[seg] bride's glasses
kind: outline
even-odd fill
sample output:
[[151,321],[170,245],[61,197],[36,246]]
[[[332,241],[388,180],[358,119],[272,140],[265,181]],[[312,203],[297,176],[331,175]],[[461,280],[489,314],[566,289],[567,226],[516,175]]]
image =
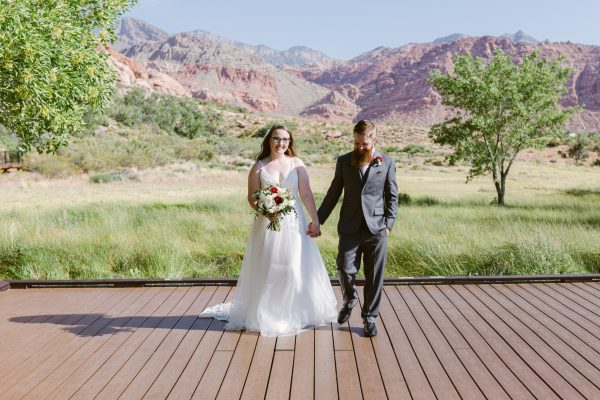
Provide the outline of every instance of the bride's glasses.
[[291,139],[287,138],[271,137],[272,141],[277,144],[280,143],[287,144],[291,141],[289,140]]

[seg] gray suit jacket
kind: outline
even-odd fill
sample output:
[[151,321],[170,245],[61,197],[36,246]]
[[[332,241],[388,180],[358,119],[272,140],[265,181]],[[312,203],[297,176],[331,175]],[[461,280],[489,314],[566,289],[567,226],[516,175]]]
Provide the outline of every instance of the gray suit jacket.
[[344,194],[338,226],[338,232],[344,234],[352,234],[358,232],[361,224],[362,214],[370,231],[376,233],[386,228],[391,230],[394,224],[398,206],[398,193],[395,164],[392,158],[376,150],[372,158],[381,157],[383,163],[378,167],[373,161],[366,172],[364,181],[361,177],[359,169],[351,164],[352,152],[340,156],[337,161],[334,177],[326,195],[318,211],[319,220],[321,224],[325,222],[335,207],[342,193]]

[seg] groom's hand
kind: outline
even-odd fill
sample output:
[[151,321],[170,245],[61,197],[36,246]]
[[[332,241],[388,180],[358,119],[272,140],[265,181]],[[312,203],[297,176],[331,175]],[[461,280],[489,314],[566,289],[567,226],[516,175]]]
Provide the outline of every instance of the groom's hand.
[[311,221],[308,226],[307,232],[306,232],[309,236],[314,238],[320,236],[321,234],[320,230],[320,226],[315,227]]

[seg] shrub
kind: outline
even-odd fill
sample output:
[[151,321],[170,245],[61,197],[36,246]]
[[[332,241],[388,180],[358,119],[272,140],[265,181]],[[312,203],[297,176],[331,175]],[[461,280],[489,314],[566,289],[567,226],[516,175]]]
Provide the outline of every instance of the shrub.
[[576,165],[579,165],[581,161],[589,157],[589,151],[590,141],[586,134],[579,134],[570,144],[567,153],[569,157],[574,159]]
[[143,123],[155,126],[167,133],[189,138],[194,138],[203,134],[214,135],[218,133],[222,120],[222,114],[209,105],[201,109],[197,100],[190,98],[157,93],[147,94],[143,88],[138,87],[130,90],[122,96],[115,98],[108,114],[111,118],[130,128],[138,127]]
[[411,199],[410,196],[406,193],[400,193],[402,192],[398,193],[398,203],[401,204],[409,204],[411,203]]
[[382,152],[387,154],[391,153],[395,153],[403,151],[400,148],[400,147],[393,145],[389,145],[391,146],[384,146],[381,148]]
[[419,144],[407,144],[401,151],[412,155],[417,154],[428,154],[431,152],[425,145]]
[[89,178],[92,183],[104,183],[111,182],[128,181],[129,177],[125,174],[121,172],[113,172],[109,173],[106,173],[94,175]]

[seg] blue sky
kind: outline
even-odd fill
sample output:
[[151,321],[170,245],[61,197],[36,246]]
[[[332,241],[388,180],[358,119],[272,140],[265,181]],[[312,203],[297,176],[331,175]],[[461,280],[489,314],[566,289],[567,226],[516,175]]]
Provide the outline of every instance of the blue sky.
[[397,47],[410,43],[429,42],[437,38],[458,32],[472,36],[493,35],[497,36],[522,30],[539,40],[564,41],[600,45],[600,0],[545,1],[537,0],[476,1],[472,0],[452,1],[430,0],[401,1],[369,0],[320,0],[287,1],[255,0],[140,0],[137,6],[125,15],[144,20],[170,33],[200,29],[250,44],[263,44],[279,50],[284,50],[295,45],[302,45],[322,51],[331,57],[347,60],[379,46]]

